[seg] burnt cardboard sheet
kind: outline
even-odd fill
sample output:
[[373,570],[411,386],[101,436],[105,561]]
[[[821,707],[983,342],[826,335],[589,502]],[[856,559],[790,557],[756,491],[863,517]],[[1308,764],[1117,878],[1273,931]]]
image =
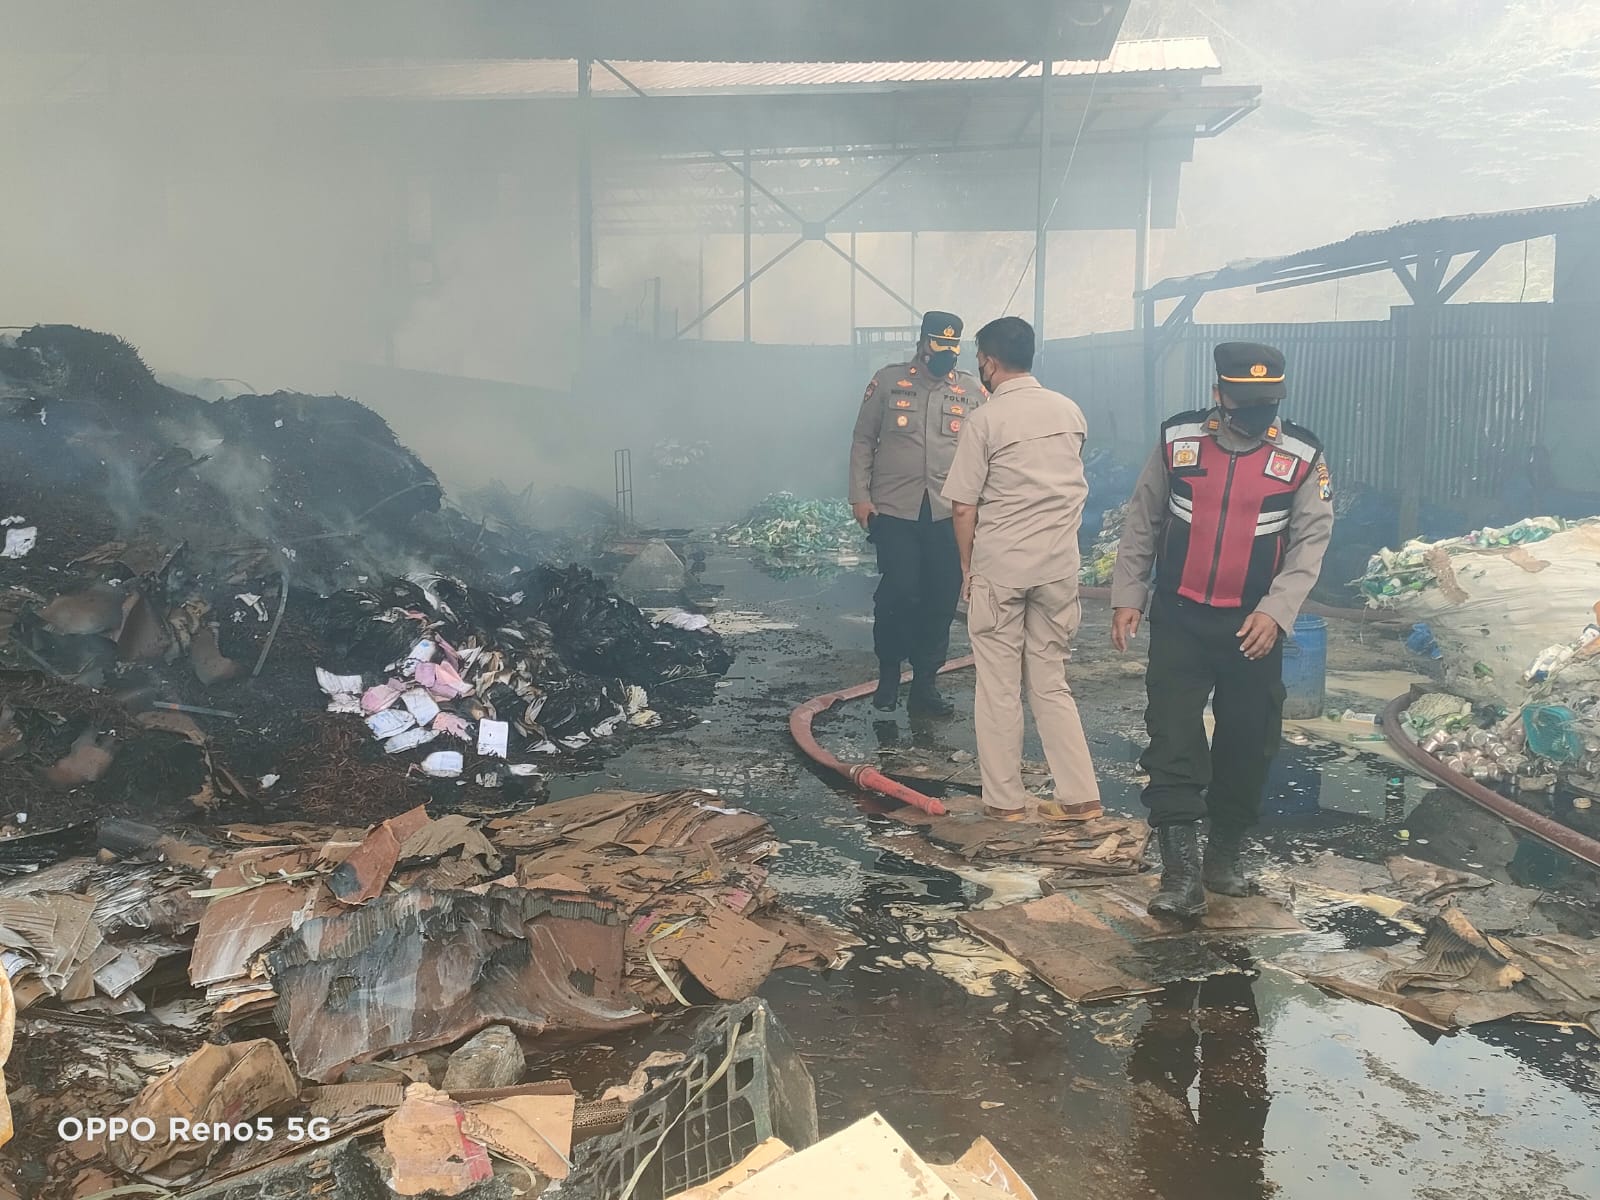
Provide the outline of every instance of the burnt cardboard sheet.
[[379,895],[387,884],[401,856],[402,848],[408,840],[431,823],[424,807],[420,806],[380,824],[328,876],[329,890],[341,901],[348,904],[362,904]]
[[1600,941],[1557,935],[1502,937],[1483,934],[1457,909],[1447,908],[1431,920],[1422,939],[1397,945],[1331,953],[1289,953],[1276,957],[1275,964],[1330,992],[1392,1009],[1418,1024],[1445,1031],[1505,1019],[1541,1020],[1584,1025],[1594,1031],[1600,1028]]
[[628,1027],[648,1020],[623,996],[624,928],[614,906],[596,901],[576,901],[513,888],[491,887],[484,893],[411,891],[381,897],[359,910],[308,921],[269,952],[269,970],[280,997],[275,1016],[302,1076],[317,1082],[333,1082],[347,1065],[393,1052],[409,1053],[457,1042],[492,1024],[506,1024],[528,1037],[557,1032],[581,1036]]
[[1155,992],[1172,983],[1240,971],[1215,943],[1248,935],[1299,932],[1303,927],[1278,902],[1266,897],[1233,898],[1209,895],[1210,910],[1195,929],[1187,930],[1149,916],[1145,909],[1159,882],[1148,876],[1104,886],[1070,889],[1024,904],[962,914],[959,920],[965,927],[1011,954],[1068,999],[1082,1003]]
[[886,816],[920,831],[933,845],[975,862],[1023,862],[1090,875],[1134,875],[1146,870],[1143,855],[1150,829],[1142,820],[1111,816],[1084,823],[1063,823],[1038,820],[1006,821],[986,816],[979,797],[955,796],[946,798],[947,816],[934,817],[909,807],[893,810]]

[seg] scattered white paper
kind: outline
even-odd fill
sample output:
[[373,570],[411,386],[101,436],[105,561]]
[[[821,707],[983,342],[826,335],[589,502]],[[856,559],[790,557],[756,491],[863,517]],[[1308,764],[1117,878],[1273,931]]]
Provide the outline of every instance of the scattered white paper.
[[257,614],[259,621],[265,622],[270,619],[266,609],[263,604],[261,596],[249,592],[235,596],[238,601],[253,609]]
[[667,614],[657,623],[690,632],[697,632],[706,630],[711,628],[711,621],[706,616],[689,612],[685,610],[677,610]]
[[506,758],[508,754],[509,724],[502,721],[484,720],[479,723],[478,744],[478,754],[491,757]]
[[268,774],[261,777],[259,782],[262,789],[270,789],[282,778],[277,774]]
[[461,774],[464,767],[464,757],[459,751],[440,751],[429,754],[421,764],[421,770],[427,775],[437,778],[452,778]]
[[440,707],[427,692],[421,689],[412,689],[401,695],[401,702],[415,719],[418,725],[428,726],[440,713]]
[[509,767],[510,772],[513,776],[524,777],[532,777],[541,775],[540,771],[534,764],[514,764]]
[[502,782],[501,776],[497,773],[492,771],[480,773],[476,778],[476,783],[480,786],[486,788],[497,788],[501,786]]
[[439,732],[464,741],[472,741],[470,723],[465,719],[455,714],[442,712],[432,721],[432,728]]
[[276,419],[274,423],[274,427],[281,429],[284,425],[284,421],[281,419]]
[[603,738],[611,736],[624,720],[623,714],[618,714],[597,725],[590,731],[592,736],[596,738]]
[[401,753],[432,741],[439,736],[436,731],[420,728],[412,728],[386,740],[384,746],[386,754]]
[[437,645],[430,639],[423,638],[415,644],[402,665],[402,673],[408,677],[414,676],[417,664],[432,661],[437,653]]
[[552,741],[546,740],[528,748],[530,753],[546,755],[555,755],[559,753],[559,747]]
[[380,740],[389,739],[415,726],[415,719],[409,712],[399,709],[389,709],[367,717],[366,723],[373,735]]
[[14,515],[0,519],[0,528],[21,525],[26,521],[26,517],[19,515]]
[[364,712],[360,698],[352,694],[340,694],[332,697],[325,711],[334,714],[362,716]]
[[37,541],[38,531],[36,526],[7,528],[4,547],[0,552],[0,557],[15,559],[19,559],[27,555],[34,547]]
[[591,739],[586,734],[579,734],[561,739],[560,745],[571,750],[576,750],[588,745]]
[[328,696],[359,695],[364,688],[361,675],[337,675],[318,667],[316,671],[316,678],[321,689]]
[[373,686],[365,691],[361,698],[361,705],[365,711],[373,713],[380,712],[393,706],[400,696],[400,688],[392,682]]

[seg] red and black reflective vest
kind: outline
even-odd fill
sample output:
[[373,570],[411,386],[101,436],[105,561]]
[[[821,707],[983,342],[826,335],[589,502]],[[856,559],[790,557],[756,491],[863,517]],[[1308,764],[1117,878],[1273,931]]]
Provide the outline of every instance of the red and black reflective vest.
[[1260,446],[1235,454],[1227,450],[1216,440],[1221,420],[1216,411],[1179,414],[1162,424],[1162,432],[1169,496],[1163,535],[1158,546],[1156,589],[1220,609],[1254,609],[1268,592],[1288,550],[1290,510],[1297,490],[1313,473],[1322,451],[1320,442],[1308,431],[1285,421],[1270,428]]

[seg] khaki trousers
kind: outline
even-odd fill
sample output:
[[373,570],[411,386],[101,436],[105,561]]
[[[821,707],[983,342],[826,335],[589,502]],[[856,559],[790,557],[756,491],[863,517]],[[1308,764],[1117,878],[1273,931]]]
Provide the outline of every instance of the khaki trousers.
[[969,602],[968,627],[977,675],[975,724],[983,790],[986,801],[1029,801],[1021,776],[1023,737],[1022,693],[1025,688],[1053,778],[1056,800],[1069,805],[1099,801],[1098,785],[1079,712],[1067,679],[1067,663],[1082,611],[1076,578],[1031,588],[1006,588],[974,575]]

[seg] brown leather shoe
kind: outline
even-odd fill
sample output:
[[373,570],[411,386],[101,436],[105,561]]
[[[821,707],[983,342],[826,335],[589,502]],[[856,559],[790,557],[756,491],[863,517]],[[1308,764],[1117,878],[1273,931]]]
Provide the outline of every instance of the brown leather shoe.
[[1073,804],[1065,804],[1055,801],[1043,801],[1038,808],[1038,814],[1042,820],[1060,822],[1087,822],[1099,819],[1104,815],[1103,808],[1099,802],[1088,802]]

